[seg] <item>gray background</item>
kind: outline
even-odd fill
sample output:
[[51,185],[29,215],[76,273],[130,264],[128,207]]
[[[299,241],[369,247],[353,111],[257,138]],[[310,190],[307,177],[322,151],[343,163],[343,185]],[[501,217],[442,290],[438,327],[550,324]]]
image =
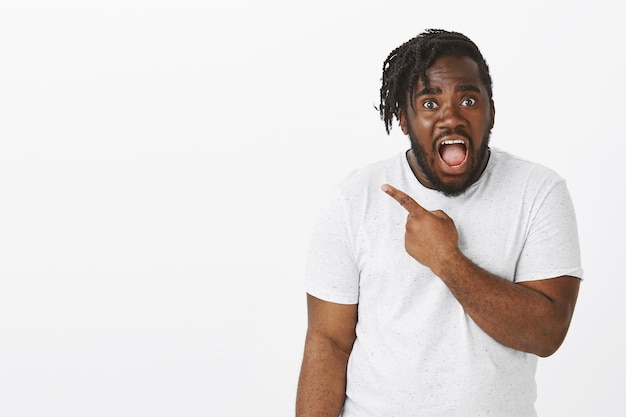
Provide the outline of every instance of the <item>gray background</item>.
[[288,416],[292,414],[306,323],[305,299],[302,283],[304,255],[312,221],[326,193],[350,170],[405,150],[409,143],[397,128],[388,138],[375,110],[382,64],[390,50],[430,26],[460,31],[477,41],[491,67],[497,113],[491,144],[550,166],[567,179],[577,210],[586,277],[569,335],[560,351],[539,363],[540,416],[614,416],[623,408],[624,338],[622,238],[626,232],[620,208],[623,192],[625,69],[622,22],[616,3],[603,0],[590,2],[530,1],[520,5],[506,2],[326,1],[120,1],[93,2],[61,1],[4,2],[0,8],[0,412],[4,416]]

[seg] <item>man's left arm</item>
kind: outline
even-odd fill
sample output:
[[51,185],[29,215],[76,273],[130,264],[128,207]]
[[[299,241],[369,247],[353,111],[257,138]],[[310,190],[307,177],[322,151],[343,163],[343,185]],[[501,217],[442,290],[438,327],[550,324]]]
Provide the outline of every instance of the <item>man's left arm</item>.
[[442,211],[428,211],[405,193],[385,184],[382,189],[401,204],[408,211],[405,239],[405,246],[408,253],[419,262],[428,267],[443,280],[471,318],[487,333],[501,343],[512,348],[545,357],[554,353],[564,340],[570,324],[579,290],[580,279],[571,276],[549,277],[543,280],[515,283],[490,273],[474,263],[463,254],[458,247],[458,233],[453,221]]
[[433,267],[433,272],[443,280],[471,318],[487,333],[501,343],[512,348],[545,357],[554,353],[561,345],[568,331],[579,291],[580,279],[572,276],[564,276],[541,280],[515,283],[487,272],[468,259],[459,251]]

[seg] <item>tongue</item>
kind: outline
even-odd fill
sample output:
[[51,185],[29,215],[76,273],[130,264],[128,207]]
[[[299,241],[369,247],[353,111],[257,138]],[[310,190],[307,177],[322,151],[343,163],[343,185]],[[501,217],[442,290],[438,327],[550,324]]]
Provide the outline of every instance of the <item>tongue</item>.
[[442,158],[445,163],[451,166],[455,166],[461,164],[465,158],[466,154],[466,149],[464,145],[460,144],[442,145],[440,152]]

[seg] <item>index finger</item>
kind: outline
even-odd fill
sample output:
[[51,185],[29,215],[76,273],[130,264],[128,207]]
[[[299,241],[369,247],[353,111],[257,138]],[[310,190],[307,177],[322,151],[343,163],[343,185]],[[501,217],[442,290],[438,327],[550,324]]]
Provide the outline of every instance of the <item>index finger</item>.
[[417,214],[426,211],[423,207],[418,204],[414,199],[407,194],[402,191],[397,189],[389,184],[383,184],[381,188],[382,190],[393,198],[411,214]]

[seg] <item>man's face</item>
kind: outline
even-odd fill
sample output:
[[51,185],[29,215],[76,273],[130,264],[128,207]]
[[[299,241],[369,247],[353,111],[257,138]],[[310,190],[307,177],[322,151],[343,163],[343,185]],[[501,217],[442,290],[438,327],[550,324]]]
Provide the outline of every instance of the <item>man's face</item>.
[[489,154],[488,147],[490,131],[493,126],[495,112],[486,87],[480,78],[478,66],[471,58],[465,57],[445,56],[437,59],[426,72],[430,87],[426,89],[421,78],[418,83],[413,105],[408,101],[406,112],[399,111],[400,124],[404,133],[409,135],[411,142],[411,151],[413,155],[409,155],[409,162],[418,179],[424,186],[441,191],[448,195],[459,195],[479,178],[488,162]]

